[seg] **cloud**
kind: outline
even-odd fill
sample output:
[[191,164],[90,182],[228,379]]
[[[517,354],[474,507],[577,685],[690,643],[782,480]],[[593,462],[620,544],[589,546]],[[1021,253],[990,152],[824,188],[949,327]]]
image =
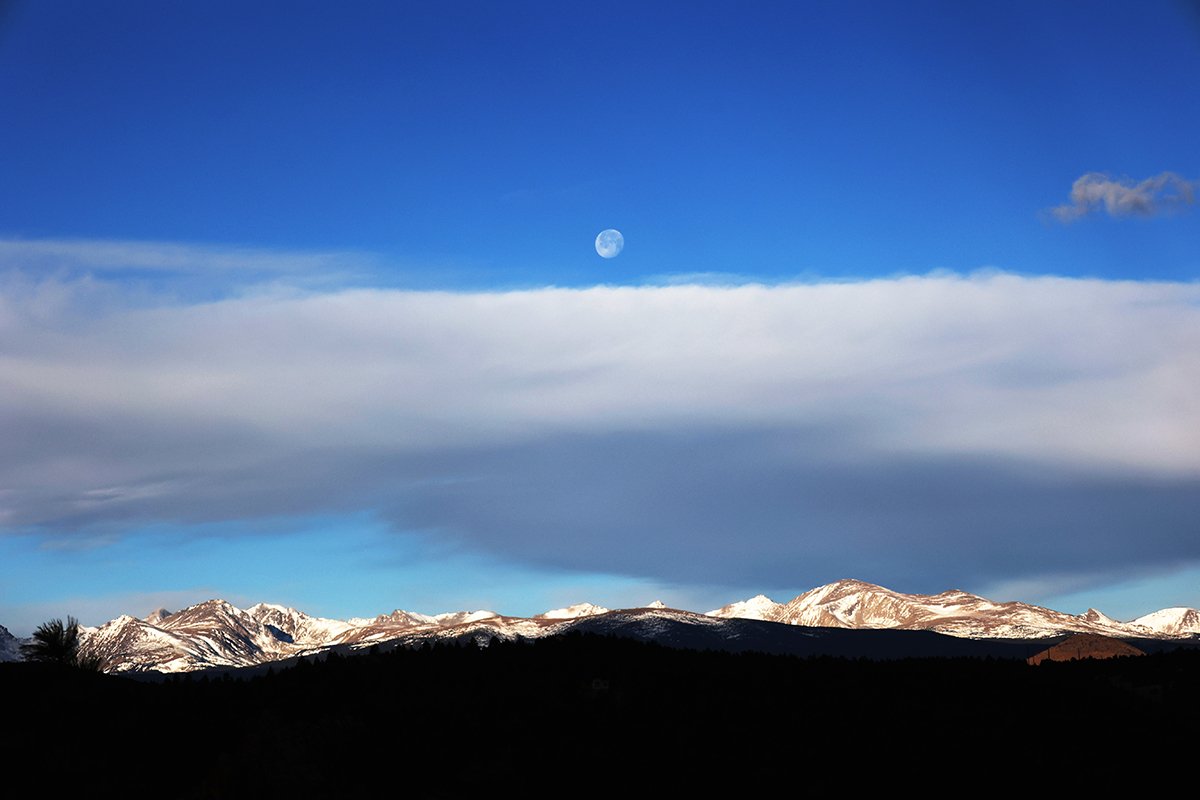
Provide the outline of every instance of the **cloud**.
[[371,289],[261,293],[206,302],[122,305],[93,280],[0,284],[0,517],[9,528],[55,536],[101,534],[157,522],[186,524],[372,510],[401,530],[420,531],[528,563],[636,576],[669,583],[799,586],[851,574],[920,589],[1160,567],[1200,558],[1194,522],[1200,489],[1200,285],[1036,278],[993,273],[782,286],[661,286],[453,293]]
[[6,276],[7,289],[14,291],[22,281],[44,298],[57,282],[76,282],[89,279],[96,283],[89,298],[90,302],[157,305],[176,297],[201,300],[247,292],[323,290],[370,283],[379,276],[378,263],[373,254],[349,251],[295,252],[255,248],[167,242],[72,239],[30,239],[0,238],[0,273]]
[[1172,172],[1167,172],[1136,182],[1128,178],[1114,178],[1104,173],[1091,172],[1079,177],[1072,186],[1069,204],[1054,207],[1051,212],[1055,218],[1064,223],[1073,221],[1100,210],[1114,217],[1139,216],[1152,216],[1190,206],[1194,201],[1198,182],[1188,180]]
[[146,270],[166,272],[263,272],[295,275],[312,271],[360,267],[368,257],[364,254],[345,251],[313,252],[284,252],[266,249],[161,242],[73,239],[10,239],[0,239],[0,264],[7,267],[50,266],[57,270],[89,269],[99,271],[122,270]]
[[957,585],[980,586],[1024,576],[1052,576],[1057,586],[1129,570],[1133,566],[1200,559],[1200,543],[1194,538],[1195,510],[1200,502],[1200,478],[1169,479],[1058,467],[1022,460],[954,455],[861,453],[833,430],[772,428],[568,436],[476,452],[443,468],[471,478],[427,485],[407,494],[405,505],[391,513],[398,524],[417,525],[455,535],[479,547],[501,542],[509,557],[553,566],[627,573],[634,568],[681,582],[755,586],[816,585],[839,576],[868,574],[889,584],[941,589]]

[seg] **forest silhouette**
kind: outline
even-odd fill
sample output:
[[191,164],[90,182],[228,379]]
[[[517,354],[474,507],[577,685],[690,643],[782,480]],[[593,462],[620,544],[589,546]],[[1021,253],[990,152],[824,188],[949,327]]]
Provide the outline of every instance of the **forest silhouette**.
[[[1028,665],[1017,659],[915,659],[892,661],[700,652],[596,635],[569,635],[540,641],[442,645],[350,655],[331,654],[246,677],[246,672],[169,676],[156,681],[85,672],[56,662],[0,664],[0,680],[24,731],[8,752],[22,769],[54,769],[57,784],[104,795],[97,781],[113,779],[115,764],[125,780],[177,797],[275,796],[402,787],[411,796],[458,797],[510,781],[536,793],[582,781],[589,791],[612,788],[638,774],[641,788],[710,789],[735,771],[759,778],[784,778],[796,767],[859,782],[912,772],[930,753],[993,754],[1038,769],[1118,751],[1123,759],[1185,752],[1200,732],[1200,650],[1180,650],[1134,658]],[[866,760],[873,766],[863,774],[838,771]]]

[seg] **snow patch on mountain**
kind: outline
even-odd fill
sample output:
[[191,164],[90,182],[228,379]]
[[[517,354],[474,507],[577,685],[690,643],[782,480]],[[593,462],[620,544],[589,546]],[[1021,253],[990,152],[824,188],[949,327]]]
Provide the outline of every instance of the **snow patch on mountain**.
[[434,618],[438,624],[445,626],[455,625],[499,617],[500,615],[495,612],[484,610],[478,610],[470,612],[450,612],[436,615]]
[[1147,614],[1132,621],[1131,625],[1137,626],[1154,634],[1170,636],[1187,636],[1200,634],[1200,611],[1191,608],[1173,607]]
[[273,604],[259,603],[246,610],[247,615],[258,622],[271,627],[288,637],[291,643],[299,646],[320,647],[355,627],[350,622],[314,617],[308,615],[293,608]]
[[550,610],[536,616],[537,619],[572,619],[606,613],[610,610],[609,609],[585,602],[563,608]]
[[747,600],[736,602],[708,612],[706,616],[721,618],[735,618],[773,621],[783,606],[764,595],[760,594]]

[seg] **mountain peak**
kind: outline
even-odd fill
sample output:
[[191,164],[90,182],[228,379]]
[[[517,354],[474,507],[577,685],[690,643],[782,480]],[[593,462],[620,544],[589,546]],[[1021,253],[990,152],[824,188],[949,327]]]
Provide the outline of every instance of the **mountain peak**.
[[591,616],[608,612],[610,610],[590,603],[584,602],[563,608],[550,610],[536,616],[535,619],[572,619],[587,616]]
[[368,625],[373,623],[392,624],[411,627],[418,626],[439,624],[435,617],[419,613],[406,611],[402,609],[395,609],[389,614],[380,615],[373,619],[352,618],[349,623],[359,626]]
[[1133,620],[1130,624],[1147,629],[1155,633],[1175,636],[1192,635],[1200,634],[1200,610],[1184,607],[1170,607],[1148,614]]
[[101,625],[97,630],[102,629],[115,629],[131,625],[142,625],[146,622],[128,614],[123,614]]
[[732,603],[715,610],[707,612],[706,616],[725,618],[734,618],[755,619],[773,621],[777,616],[782,606],[764,595],[760,594],[746,600]]
[[264,612],[271,611],[290,614],[300,614],[302,613],[293,608],[277,604],[261,602],[246,609],[247,612],[253,615],[257,612]]
[[1098,610],[1094,608],[1089,608],[1085,613],[1081,615],[1081,619],[1093,624],[1108,625],[1120,625],[1121,623]]
[[445,626],[450,626],[478,622],[478,621],[501,617],[495,612],[487,610],[448,612],[433,616],[433,620],[440,625]]
[[810,595],[818,594],[825,595],[844,595],[852,593],[871,593],[880,592],[890,594],[896,593],[882,586],[854,578],[844,578],[814,588],[803,594]]
[[170,611],[165,608],[160,607],[146,616],[143,620],[151,624],[156,625],[171,616],[173,612]]
[[853,589],[861,591],[866,591],[892,593],[896,593],[895,590],[885,587],[881,585],[855,578],[849,578],[836,581],[832,585],[845,589]]
[[[125,614],[97,628],[85,628],[81,634],[88,651],[103,658],[106,670],[116,672],[146,670],[177,672],[216,666],[247,666],[314,652],[331,646],[366,647],[377,642],[473,637],[542,637],[574,627],[601,629],[635,623],[657,625],[671,619],[703,620],[698,614],[672,609],[659,599],[643,607],[657,613],[613,613],[588,602],[552,610],[530,619],[503,616],[491,611],[459,611],[430,616],[400,610],[371,619],[333,620],[314,617],[283,605],[259,603],[244,611],[216,597],[173,613],[161,608],[141,620]],[[735,617],[814,628],[927,630],[966,639],[1049,639],[1076,632],[1124,638],[1179,638],[1200,636],[1200,610],[1181,607],[1164,609],[1123,624],[1095,609],[1074,615],[1020,602],[997,603],[957,589],[934,595],[906,594],[856,579],[844,579],[812,589],[782,605],[761,594],[707,613],[712,631],[724,630]],[[768,628],[753,626],[757,635],[772,636]],[[13,650],[13,638],[0,635],[8,650]]]
[[206,611],[215,611],[225,613],[236,613],[242,611],[235,606],[224,599],[217,598],[213,598],[202,602],[194,604],[176,613],[176,615],[187,612]]

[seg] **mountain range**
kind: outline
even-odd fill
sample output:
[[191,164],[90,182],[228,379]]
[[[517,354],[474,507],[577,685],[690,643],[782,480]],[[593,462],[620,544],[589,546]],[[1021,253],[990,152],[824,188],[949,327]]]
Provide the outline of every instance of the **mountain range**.
[[[1020,646],[1008,653],[1003,642],[1031,643],[1076,632],[1128,639],[1191,639],[1200,637],[1200,611],[1187,608],[1164,609],[1124,623],[1093,609],[1076,616],[1021,602],[998,603],[957,589],[934,595],[906,594],[856,580],[842,580],[806,592],[783,604],[761,595],[702,614],[669,608],[658,602],[642,608],[614,610],[583,603],[525,618],[505,616],[485,610],[428,615],[400,610],[370,618],[335,620],[314,617],[292,608],[262,603],[243,609],[216,598],[173,613],[162,608],[142,618],[123,615],[96,628],[83,628],[83,649],[109,672],[177,672],[268,664],[333,649],[351,650],[373,646],[412,646],[435,641],[471,641],[484,645],[494,639],[540,638],[575,631],[605,633],[698,648],[816,654],[869,655],[877,652],[898,655],[1007,654],[1026,657]],[[19,658],[19,641],[0,626],[0,661]],[[867,640],[849,631],[893,631],[894,635]]]
[[847,628],[929,630],[953,636],[981,639],[992,638],[1043,638],[1068,633],[1090,633],[1114,637],[1159,638],[1186,637],[1200,634],[1200,611],[1188,608],[1167,608],[1123,623],[1093,608],[1080,615],[1072,615],[1021,602],[996,602],[959,590],[953,590],[934,595],[906,594],[857,580],[842,580],[809,590],[786,603],[777,603],[762,595],[708,612],[710,616],[729,618],[750,618],[796,625]]

